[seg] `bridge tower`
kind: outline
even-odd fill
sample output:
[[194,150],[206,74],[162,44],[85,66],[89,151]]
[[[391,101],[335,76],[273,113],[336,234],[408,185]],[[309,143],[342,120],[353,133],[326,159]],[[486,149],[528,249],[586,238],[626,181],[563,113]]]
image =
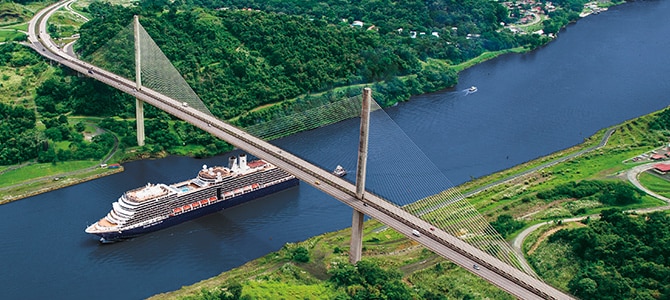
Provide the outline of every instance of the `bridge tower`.
[[[136,89],[139,91],[142,85],[141,80],[141,67],[140,32],[140,27],[138,15],[134,15],[134,43],[135,49],[136,83]],[[137,138],[138,146],[144,146],[145,142],[144,117],[144,111],[143,106],[144,102],[138,98],[136,98],[136,116]]]
[[[364,88],[363,93],[361,114],[360,133],[357,171],[356,176],[356,197],[363,202],[364,199],[365,187],[366,169],[368,150],[368,144],[371,102],[371,88]],[[352,219],[352,230],[350,244],[350,250],[349,257],[350,263],[354,264],[361,260],[362,252],[362,241],[363,229],[364,213],[354,209]]]

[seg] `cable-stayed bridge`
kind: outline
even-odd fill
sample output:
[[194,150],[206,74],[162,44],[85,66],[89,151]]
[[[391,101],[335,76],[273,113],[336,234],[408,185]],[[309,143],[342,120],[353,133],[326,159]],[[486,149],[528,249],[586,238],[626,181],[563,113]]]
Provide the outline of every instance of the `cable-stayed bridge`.
[[[372,217],[517,297],[524,299],[570,299],[571,297],[539,280],[517,257],[511,248],[458,192],[453,189],[439,189],[417,199],[403,199],[403,191],[363,191],[360,196],[354,184],[336,176],[314,163],[293,154],[266,141],[259,136],[280,136],[295,129],[283,125],[281,117],[270,128],[267,123],[243,130],[220,120],[213,116],[142,28],[130,26],[113,41],[113,46],[104,47],[92,56],[92,62],[85,62],[67,54],[51,41],[46,29],[46,22],[50,14],[75,0],[66,0],[53,5],[39,12],[29,24],[31,46],[41,54],[74,70],[136,97],[139,103],[145,102],[220,138],[252,155],[263,159],[293,174],[298,178],[353,208],[357,212]],[[360,111],[360,100],[354,97],[335,104],[308,110],[288,118],[302,120],[301,125],[313,121],[309,126],[320,126],[318,120],[330,120],[356,117],[341,111],[353,112]],[[124,63],[112,62],[118,66],[132,65],[112,74],[105,65],[106,55],[105,49],[119,53],[131,53]],[[374,115],[388,121],[387,115],[377,106],[373,106]],[[436,176],[434,172],[428,171],[423,174],[408,174],[407,177],[417,177],[430,178]],[[404,151],[390,151],[406,158],[406,151],[421,153],[415,149]],[[396,140],[393,146],[412,144]],[[132,35],[141,37],[138,43],[133,42]],[[132,51],[122,47],[135,47],[135,60]],[[137,72],[133,81],[132,67],[136,67]],[[401,184],[396,184],[401,190],[405,187]],[[425,162],[424,157],[418,157],[419,161]],[[409,164],[418,165],[410,159]]]

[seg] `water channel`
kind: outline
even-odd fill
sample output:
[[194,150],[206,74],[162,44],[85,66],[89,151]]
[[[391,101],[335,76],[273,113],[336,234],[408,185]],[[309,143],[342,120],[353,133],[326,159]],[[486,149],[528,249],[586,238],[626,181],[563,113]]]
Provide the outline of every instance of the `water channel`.
[[[458,184],[577,144],[600,129],[664,108],[670,103],[670,82],[666,79],[670,71],[670,22],[665,22],[670,11],[670,1],[636,1],[581,20],[560,33],[559,38],[541,49],[522,55],[508,55],[483,63],[463,72],[457,88],[418,97],[387,110],[389,114],[437,167],[454,183]],[[170,157],[164,159],[139,161],[124,164],[125,172],[0,206],[0,262],[5,273],[0,278],[3,299],[69,298],[136,299],[175,289],[215,275],[280,248],[287,242],[301,241],[315,235],[348,227],[351,221],[351,209],[306,184],[244,205],[138,238],[110,245],[100,245],[95,237],[84,234],[84,228],[108,212],[112,202],[125,191],[152,182],[171,183],[192,177],[202,164],[225,164],[225,157],[202,159]],[[345,153],[355,152],[357,121],[353,120],[289,137],[275,142],[290,151],[311,160],[338,164]],[[479,87],[475,94],[464,91],[472,85]],[[389,168],[404,167],[399,162]]]

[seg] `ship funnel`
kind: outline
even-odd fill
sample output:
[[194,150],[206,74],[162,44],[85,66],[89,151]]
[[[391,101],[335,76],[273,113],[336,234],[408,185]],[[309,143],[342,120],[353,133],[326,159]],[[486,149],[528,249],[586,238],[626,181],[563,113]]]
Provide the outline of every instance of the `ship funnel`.
[[230,170],[234,170],[237,169],[237,158],[234,156],[230,156],[229,158],[228,167]]
[[247,160],[246,154],[240,154],[239,157],[239,166],[241,170],[246,170],[248,169]]

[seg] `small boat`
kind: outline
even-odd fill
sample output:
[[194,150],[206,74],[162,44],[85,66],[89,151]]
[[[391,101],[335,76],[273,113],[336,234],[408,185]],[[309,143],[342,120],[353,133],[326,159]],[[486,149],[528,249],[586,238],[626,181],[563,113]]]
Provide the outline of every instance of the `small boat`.
[[340,165],[338,165],[332,173],[337,176],[340,177],[342,177],[346,175],[347,173],[347,171]]
[[477,87],[476,86],[472,86],[467,90],[470,92],[475,92],[477,91]]

